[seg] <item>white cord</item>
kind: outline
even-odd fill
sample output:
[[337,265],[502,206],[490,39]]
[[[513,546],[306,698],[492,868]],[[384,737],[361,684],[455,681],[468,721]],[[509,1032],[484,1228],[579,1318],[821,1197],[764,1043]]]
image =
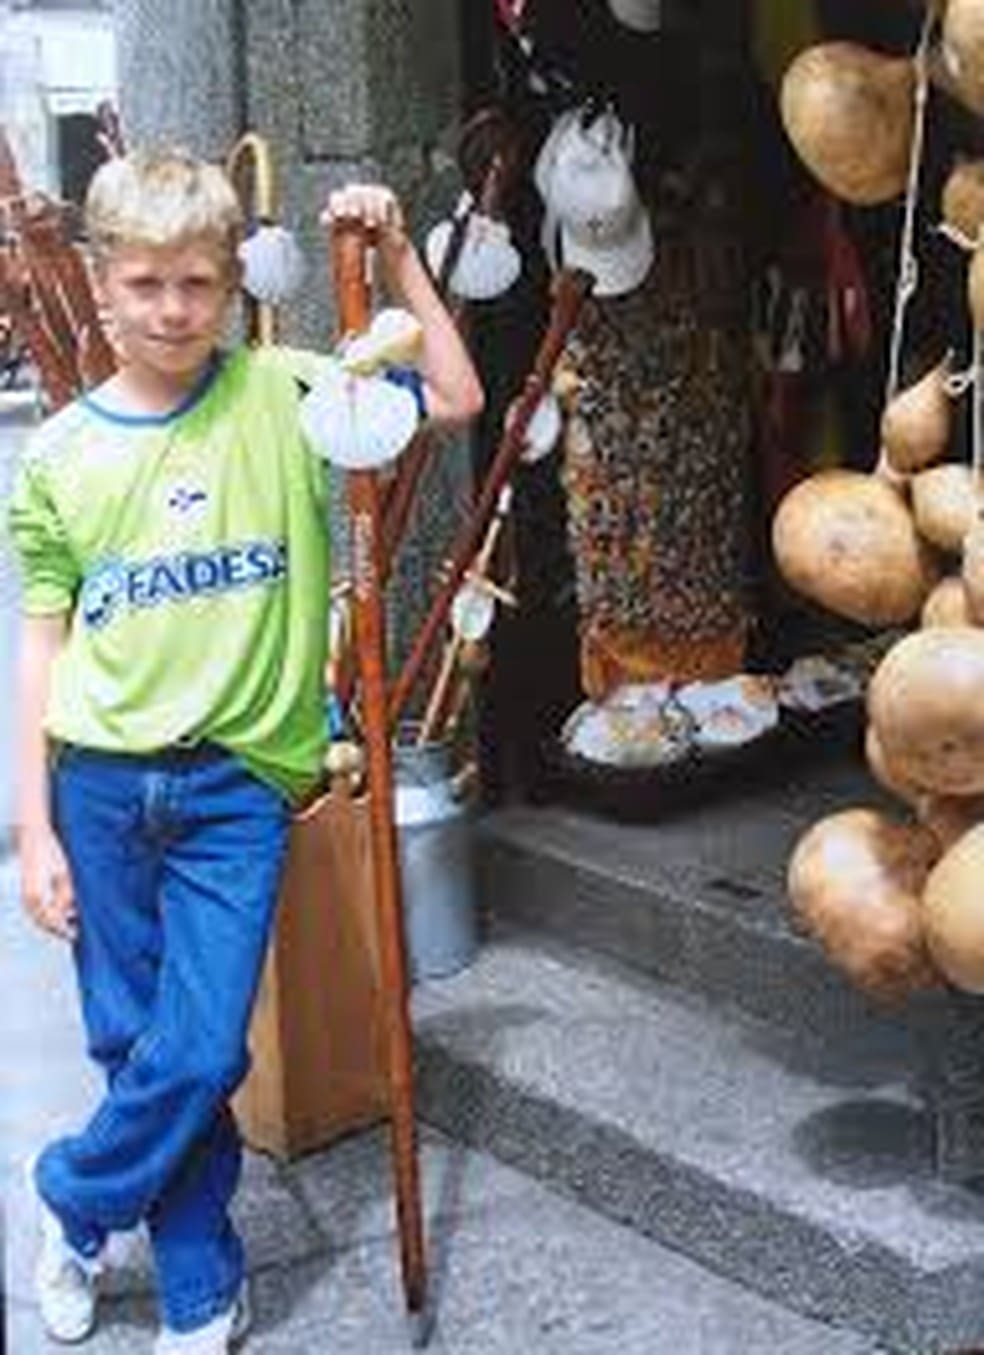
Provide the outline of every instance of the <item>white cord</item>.
[[885,402],[889,403],[898,391],[906,309],[918,286],[918,264],[914,250],[915,220],[923,155],[926,110],[929,88],[929,46],[936,20],[933,7],[927,7],[914,60],[916,70],[915,109],[903,224],[900,247],[899,263]]

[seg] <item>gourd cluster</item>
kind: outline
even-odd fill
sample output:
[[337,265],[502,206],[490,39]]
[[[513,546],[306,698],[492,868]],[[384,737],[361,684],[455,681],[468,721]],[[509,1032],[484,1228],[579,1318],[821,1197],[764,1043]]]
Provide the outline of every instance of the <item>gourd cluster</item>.
[[[788,886],[793,910],[836,965],[861,987],[878,996],[897,999],[943,980],[970,992],[984,992],[984,476],[981,375],[984,326],[984,163],[962,160],[949,173],[940,204],[941,230],[968,254],[967,299],[974,335],[974,353],[966,373],[953,373],[947,357],[906,389],[898,389],[898,355],[906,303],[916,284],[911,229],[918,188],[927,88],[932,81],[974,112],[984,115],[984,0],[936,0],[925,12],[920,44],[913,58],[888,56],[845,41],[820,44],[798,55],[783,79],[783,124],[802,161],[829,191],[853,204],[870,205],[906,199],[892,353],[881,427],[881,446],[872,472],[828,470],[801,481],[781,502],[773,524],[773,547],[783,577],[798,591],[836,614],[870,626],[915,625],[885,656],[869,682],[865,751],[873,775],[902,802],[904,819],[870,808],[848,808],[813,825],[797,843],[789,865]],[[973,400],[971,456],[950,460],[952,402],[967,391]]]

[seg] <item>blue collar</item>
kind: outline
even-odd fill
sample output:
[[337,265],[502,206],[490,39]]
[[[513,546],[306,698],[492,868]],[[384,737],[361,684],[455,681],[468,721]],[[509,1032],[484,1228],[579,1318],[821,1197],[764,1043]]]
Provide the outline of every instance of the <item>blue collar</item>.
[[176,406],[169,410],[159,413],[136,413],[123,411],[104,405],[87,393],[81,395],[80,402],[92,413],[110,422],[128,426],[163,426],[186,414],[205,396],[222,368],[226,354],[217,349],[212,355],[192,387]]

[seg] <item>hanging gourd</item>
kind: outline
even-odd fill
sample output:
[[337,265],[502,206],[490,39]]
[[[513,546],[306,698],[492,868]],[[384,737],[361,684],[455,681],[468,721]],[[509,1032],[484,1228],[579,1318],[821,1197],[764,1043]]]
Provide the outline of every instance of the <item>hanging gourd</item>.
[[900,624],[914,619],[938,577],[932,554],[917,534],[913,517],[900,491],[883,476],[836,468],[815,474],[794,487],[782,500],[773,522],[772,541],[776,561],[785,579],[794,589],[838,615],[868,625]]
[[941,212],[943,224],[947,231],[966,242],[970,248],[978,241],[984,221],[984,160],[962,160],[957,163],[948,176],[941,196]]
[[896,643],[883,658],[871,680],[868,693],[868,714],[887,761],[904,780],[930,792],[957,795],[984,794],[984,630],[971,627],[947,627],[913,632]]
[[959,95],[970,108],[979,113],[984,113],[984,9],[979,0],[948,0],[943,18],[942,44],[945,63]]
[[968,624],[984,625],[984,524],[978,515],[963,542],[961,573],[961,586],[968,617]]
[[861,206],[888,202],[900,195],[906,186],[914,119],[915,68],[911,59],[888,56],[853,43],[836,41],[815,45],[797,56],[783,78],[781,97],[782,121],[795,149],[808,168],[836,196]]
[[963,797],[926,794],[920,798],[917,808],[918,820],[934,835],[942,851],[946,852],[965,834],[984,820],[984,797],[978,796]]
[[955,575],[950,575],[940,580],[929,594],[923,606],[920,616],[920,628],[927,629],[938,627],[964,626],[976,624],[970,610],[967,592],[962,577]]
[[955,554],[961,551],[964,540],[974,521],[975,513],[974,490],[975,479],[971,468],[964,463],[950,462],[930,467],[913,476],[911,482],[911,502],[916,528],[921,536],[941,550]]
[[917,824],[900,824],[873,810],[855,808],[833,814],[813,825],[798,841],[790,861],[787,884],[794,912],[806,929],[820,942],[832,963],[863,989],[882,999],[897,1000],[918,989],[934,985],[936,977],[924,943],[919,900],[931,867],[940,855],[934,836]]
[[864,748],[865,761],[874,778],[882,787],[898,797],[906,804],[913,808],[917,806],[924,794],[919,787],[907,781],[889,761],[886,756],[879,737],[873,725],[869,723],[865,731]]
[[950,360],[947,356],[912,385],[895,395],[887,404],[881,422],[881,443],[888,465],[896,472],[906,474],[922,469],[942,457],[949,442],[951,423],[951,407],[947,387]]
[[984,825],[978,825],[963,834],[930,871],[923,894],[921,914],[927,948],[934,962],[949,981],[959,988],[972,993],[984,993],[984,910],[981,906],[981,888],[984,877]]

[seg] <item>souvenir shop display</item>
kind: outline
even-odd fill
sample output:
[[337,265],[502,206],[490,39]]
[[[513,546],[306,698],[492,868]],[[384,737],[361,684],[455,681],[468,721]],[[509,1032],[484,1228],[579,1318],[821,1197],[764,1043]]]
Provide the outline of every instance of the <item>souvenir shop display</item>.
[[[950,353],[902,389],[901,364],[907,309],[919,285],[919,209],[931,76],[941,61],[966,105],[984,111],[984,34],[980,6],[951,0],[924,8],[918,44],[911,58],[851,55],[852,98],[874,103],[887,97],[906,140],[906,171],[900,176],[897,147],[875,135],[851,147],[851,176],[830,176],[830,143],[820,147],[802,134],[793,96],[782,105],[790,135],[809,168],[845,197],[866,181],[863,200],[904,193],[893,317],[879,447],[872,454],[873,469],[837,486],[837,500],[828,477],[816,476],[793,489],[780,506],[773,531],[778,561],[791,585],[838,613],[870,622],[885,618],[917,624],[890,645],[866,686],[866,755],[874,777],[908,812],[903,823],[870,809],[851,809],[827,817],[801,837],[789,862],[788,883],[792,910],[837,966],[862,988],[889,1001],[943,981],[972,993],[984,992],[984,934],[978,904],[984,877],[984,778],[980,770],[984,748],[984,633],[981,629],[984,444],[981,335],[984,319],[979,172],[973,162],[957,161],[943,185],[942,202],[933,205],[942,234],[967,254],[966,310],[972,349],[965,370],[954,372]],[[954,455],[953,404],[970,392],[969,457]],[[795,98],[800,71],[828,62],[831,53],[814,50],[795,59],[790,77]],[[960,314],[938,316],[941,349]],[[846,73],[842,53],[836,86],[842,92]]]
[[[748,45],[739,20],[643,0],[582,0],[564,7],[547,0],[497,3],[504,93],[512,115],[542,129],[528,165],[540,209],[539,243],[548,268],[577,267],[595,282],[557,368],[552,403],[540,410],[542,460],[549,461],[560,421],[558,463],[577,615],[581,701],[543,735],[552,787],[570,780],[621,788],[612,801],[620,812],[680,801],[680,788],[707,790],[766,760],[784,738],[805,739],[809,724],[823,738],[822,714],[856,712],[859,688],[853,676],[817,685],[812,709],[779,699],[794,654],[764,672],[750,568],[761,530],[760,475],[768,508],[803,474],[804,452],[793,448],[787,465],[763,452],[760,472],[753,463],[760,418],[753,342],[762,339],[777,397],[799,382],[819,340],[831,364],[866,355],[873,334],[862,263],[829,194],[811,208],[808,232],[822,271],[797,289],[775,270],[757,332],[751,306],[755,267],[747,220],[746,147],[736,131],[747,114]],[[895,195],[905,183],[914,112],[912,63],[869,54],[857,44],[828,44],[787,81],[785,96],[803,139],[829,176],[855,176],[854,198],[873,201]],[[808,507],[806,571],[836,589],[843,522],[836,506],[847,492],[859,541],[873,537],[871,513],[889,524],[884,558],[850,563],[840,584],[855,624],[894,625],[915,615],[937,581],[931,553],[890,487],[865,475],[854,505],[855,471],[844,467],[822,489],[835,503],[826,559],[815,548],[817,513]],[[929,403],[913,397],[888,416],[900,462]],[[785,506],[783,548],[797,555],[801,535],[797,503]],[[838,641],[808,658],[843,673]],[[689,68],[692,97],[663,97]],[[698,693],[699,716],[678,698],[687,688]],[[784,413],[776,434],[789,444],[793,428]],[[872,645],[864,669],[867,677],[881,650]]]

